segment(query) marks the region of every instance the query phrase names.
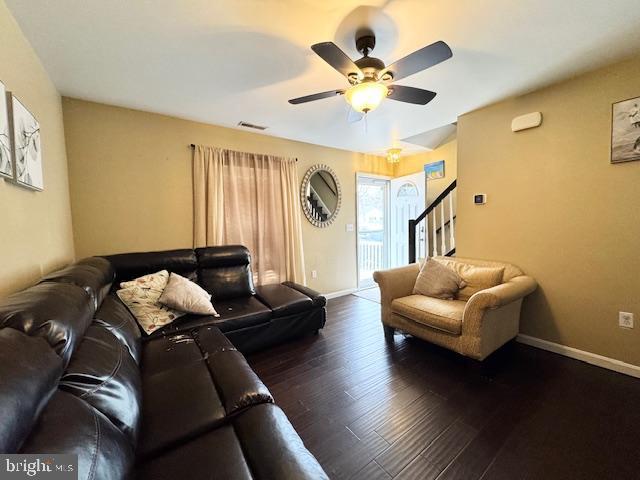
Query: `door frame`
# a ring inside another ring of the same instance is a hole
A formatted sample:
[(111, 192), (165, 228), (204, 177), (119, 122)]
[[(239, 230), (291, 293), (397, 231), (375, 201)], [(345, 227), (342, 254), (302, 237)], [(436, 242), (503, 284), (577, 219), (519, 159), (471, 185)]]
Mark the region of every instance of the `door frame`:
[(385, 218), (384, 227), (384, 247), (385, 264), (388, 259), (389, 237), (389, 221), (388, 217), (389, 211), (389, 190), (390, 180), (394, 177), (384, 175), (362, 172), (356, 172), (355, 179), (355, 203), (356, 209), (355, 228), (356, 240), (355, 244), (356, 262), (356, 291), (358, 291), (375, 287), (375, 282), (371, 285), (365, 286), (361, 286), (360, 281), (360, 277), (359, 250), (358, 246), (359, 242), (359, 209), (358, 186), (360, 178), (366, 178), (386, 181), (384, 208), (384, 214)]

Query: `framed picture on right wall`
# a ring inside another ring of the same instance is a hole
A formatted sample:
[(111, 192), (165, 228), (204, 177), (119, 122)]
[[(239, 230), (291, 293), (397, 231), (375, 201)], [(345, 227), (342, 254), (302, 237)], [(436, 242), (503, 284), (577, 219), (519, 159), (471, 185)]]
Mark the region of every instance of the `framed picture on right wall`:
[(611, 163), (619, 163), (637, 160), (640, 160), (640, 97), (630, 98), (613, 104), (612, 109), (611, 161)]

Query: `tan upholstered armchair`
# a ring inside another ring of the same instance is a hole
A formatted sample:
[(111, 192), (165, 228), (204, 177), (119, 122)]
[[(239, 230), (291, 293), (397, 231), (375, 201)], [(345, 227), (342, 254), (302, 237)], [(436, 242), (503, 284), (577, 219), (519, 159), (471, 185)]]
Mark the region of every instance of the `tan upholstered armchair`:
[(483, 267), (504, 267), (503, 283), (487, 289), (479, 291), (466, 300), (447, 300), (411, 294), (420, 268), (418, 263), (402, 267), (374, 273), (374, 279), (381, 289), (382, 321), (387, 339), (392, 340), (396, 329), (455, 351), (461, 354), (478, 360), (482, 360), (518, 334), (521, 304), (524, 297), (534, 291), (537, 285), (534, 279), (525, 275), (518, 267), (506, 263), (451, 257), (434, 257), (438, 259)]

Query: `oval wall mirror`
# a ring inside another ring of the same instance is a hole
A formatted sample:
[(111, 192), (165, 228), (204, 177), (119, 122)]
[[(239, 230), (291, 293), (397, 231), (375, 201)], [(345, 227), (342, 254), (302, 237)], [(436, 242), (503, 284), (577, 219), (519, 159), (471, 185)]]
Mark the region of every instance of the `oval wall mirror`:
[(328, 226), (335, 220), (341, 205), (341, 191), (337, 176), (331, 168), (325, 165), (318, 164), (310, 168), (306, 173), (303, 179), (301, 187), (301, 202), (304, 213), (310, 223), (317, 227), (322, 228)]

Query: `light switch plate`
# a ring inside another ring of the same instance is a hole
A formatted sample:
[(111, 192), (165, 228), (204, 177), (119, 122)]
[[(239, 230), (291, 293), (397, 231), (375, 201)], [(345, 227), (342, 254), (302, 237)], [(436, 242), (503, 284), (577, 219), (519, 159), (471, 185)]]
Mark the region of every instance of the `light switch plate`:
[(353, 232), (354, 230), (354, 225), (352, 223), (348, 223), (347, 225), (346, 223), (346, 231), (349, 232)]

